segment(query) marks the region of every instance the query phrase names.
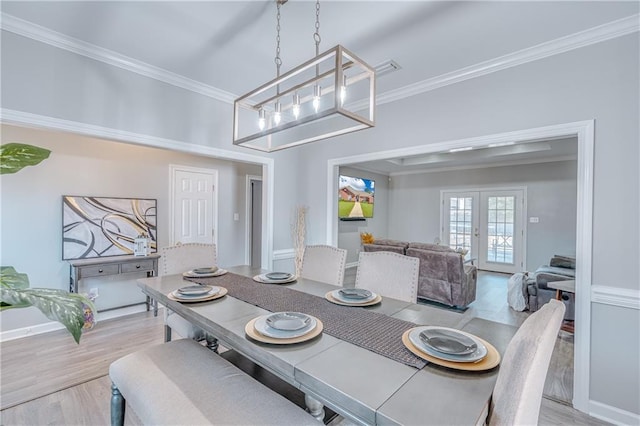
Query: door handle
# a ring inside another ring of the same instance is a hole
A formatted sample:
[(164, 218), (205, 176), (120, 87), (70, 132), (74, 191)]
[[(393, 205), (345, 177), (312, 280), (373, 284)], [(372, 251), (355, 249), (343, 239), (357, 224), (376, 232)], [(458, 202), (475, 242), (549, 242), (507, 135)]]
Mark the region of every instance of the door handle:
[(475, 237), (479, 237), (479, 235), (478, 228), (475, 228), (474, 235)]

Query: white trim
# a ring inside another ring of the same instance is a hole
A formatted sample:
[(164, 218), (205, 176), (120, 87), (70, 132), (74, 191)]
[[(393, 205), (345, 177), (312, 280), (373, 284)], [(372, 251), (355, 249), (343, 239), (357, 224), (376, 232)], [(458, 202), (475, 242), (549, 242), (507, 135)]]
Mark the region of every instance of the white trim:
[[(626, 35), (640, 30), (640, 15), (636, 14), (607, 23), (499, 57), (414, 83), (397, 89), (378, 94), (376, 98), (376, 105), (388, 103), (446, 86), (559, 54)], [(233, 103), (238, 96), (203, 83), (101, 47), (52, 30), (3, 12), (1, 25), (4, 30), (120, 68), (210, 97), (222, 102)], [(362, 109), (366, 106), (353, 104), (352, 109)]]
[(595, 285), (591, 287), (591, 302), (596, 303), (605, 304), (620, 307), (640, 310), (640, 290), (634, 289), (626, 289), (607, 286)]
[(218, 247), (218, 236), (219, 232), (218, 223), (219, 212), (218, 210), (219, 188), (218, 181), (219, 173), (217, 169), (213, 168), (204, 168), (187, 166), (176, 164), (169, 164), (169, 178), (170, 182), (169, 189), (169, 206), (170, 240), (169, 245), (172, 246), (176, 244), (175, 225), (175, 178), (176, 171), (182, 171), (208, 175), (212, 176), (213, 185), (212, 228), (213, 230), (212, 243)]
[(72, 133), (144, 146), (148, 146), (187, 153), (243, 162), (263, 164), (273, 164), (273, 159), (263, 156), (237, 151), (232, 151), (169, 139), (89, 124), (3, 108), (0, 111), (0, 119), (1, 123), (51, 130), (67, 131)]
[[(536, 128), (450, 141), (331, 159), (327, 160), (327, 223), (326, 244), (337, 246), (338, 237), (337, 199), (334, 195), (334, 190), (337, 184), (339, 166), (348, 164), (446, 151), (450, 149), (468, 146), (478, 147), (492, 143), (515, 141), (531, 141), (567, 137), (577, 137), (578, 144), (577, 181), (577, 228), (576, 253), (578, 260), (576, 274), (577, 289), (576, 294), (576, 321), (580, 324), (591, 325), (591, 284), (593, 219), (594, 120), (578, 121)], [(581, 411), (588, 413), (590, 376), (590, 326), (576, 328), (574, 349), (574, 392), (573, 407)]]
[[(528, 159), (524, 159), (515, 161), (487, 163), (475, 165), (466, 165), (446, 167), (432, 168), (422, 170), (418, 170), (394, 172), (389, 173), (389, 177), (408, 175), (445, 172), (453, 171), (479, 169), (489, 168), (506, 167), (521, 165), (536, 164), (569, 161), (574, 161), (578, 158), (574, 155), (569, 155), (565, 156), (560, 156), (552, 158)], [(380, 173), (379, 171), (373, 173)]]
[(273, 260), (276, 261), (286, 260), (295, 258), (296, 253), (295, 249), (291, 248), (292, 249), (288, 249), (274, 250), (273, 255)]
[(2, 13), (2, 29), (24, 37), (50, 45), (116, 67), (178, 87), (227, 103), (233, 103), (237, 97), (233, 94), (203, 83), (124, 55), (49, 29), (6, 13)]
[(637, 14), (543, 43), (447, 73), (417, 82), (413, 84), (377, 95), (376, 100), (377, 105), (393, 102), (443, 87), (517, 66), (594, 44), (626, 35), (640, 30), (640, 15)]
[(640, 424), (640, 415), (592, 400), (589, 403), (589, 415), (593, 417), (597, 418), (616, 425), (636, 425)]
[(251, 191), (251, 180), (257, 180), (262, 181), (262, 176), (252, 175), (246, 175), (245, 200), (245, 264), (250, 266), (251, 262), (251, 240), (252, 236), (251, 229), (252, 206)]
[[(65, 327), (60, 322), (50, 321), (52, 322), (43, 323), (31, 326), (0, 332), (0, 342), (4, 342), (8, 341), (55, 331), (64, 329)], [(96, 315), (97, 322), (146, 311), (146, 305), (142, 304), (100, 312), (99, 311)], [(159, 309), (163, 309), (163, 306), (159, 304)]]

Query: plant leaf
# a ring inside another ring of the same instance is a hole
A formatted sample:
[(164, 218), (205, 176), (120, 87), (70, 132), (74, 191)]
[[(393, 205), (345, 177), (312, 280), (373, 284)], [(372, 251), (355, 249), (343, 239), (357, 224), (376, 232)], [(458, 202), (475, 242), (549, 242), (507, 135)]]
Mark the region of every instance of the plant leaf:
[(13, 267), (9, 266), (2, 266), (0, 269), (0, 286), (5, 288), (18, 289), (24, 289), (29, 288), (29, 280), (27, 274), (23, 273), (18, 273)]
[(0, 146), (0, 174), (10, 174), (15, 173), (28, 166), (34, 166), (38, 164), (49, 157), (51, 151), (46, 149), (30, 145), (17, 143), (10, 143)]
[(86, 296), (57, 289), (38, 288), (30, 289), (13, 289), (2, 286), (0, 289), (0, 300), (4, 303), (12, 306), (1, 306), (0, 310), (31, 306), (38, 308), (49, 319), (62, 323), (72, 335), (77, 344), (79, 343), (82, 331), (85, 326), (85, 309), (89, 310), (89, 314), (93, 325), (93, 312), (95, 312), (95, 308), (93, 304)]

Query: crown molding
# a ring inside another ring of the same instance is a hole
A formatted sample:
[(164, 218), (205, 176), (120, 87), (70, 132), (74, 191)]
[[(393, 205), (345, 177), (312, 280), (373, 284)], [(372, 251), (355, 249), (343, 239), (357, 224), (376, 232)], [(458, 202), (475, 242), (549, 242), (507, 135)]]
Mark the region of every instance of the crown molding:
[(6, 31), (68, 51), (92, 59), (178, 87), (227, 103), (233, 103), (237, 97), (233, 94), (203, 83), (118, 53), (52, 30), (3, 12), (1, 16), (1, 28)]
[(556, 55), (640, 31), (640, 14), (630, 16), (576, 33), (489, 60), (431, 78), (394, 90), (388, 91), (377, 96), (376, 103), (378, 105), (396, 101), (460, 82)]
[[(636, 14), (525, 49), (421, 81), (395, 90), (391, 90), (377, 95), (376, 104), (379, 105), (396, 101), (453, 84), (552, 56), (640, 31), (640, 14)], [(206, 96), (231, 104), (238, 96), (214, 87), (155, 66), (52, 30), (3, 12), (1, 16), (1, 29), (114, 66)], [(350, 109), (358, 110), (368, 107), (357, 102), (350, 105)]]

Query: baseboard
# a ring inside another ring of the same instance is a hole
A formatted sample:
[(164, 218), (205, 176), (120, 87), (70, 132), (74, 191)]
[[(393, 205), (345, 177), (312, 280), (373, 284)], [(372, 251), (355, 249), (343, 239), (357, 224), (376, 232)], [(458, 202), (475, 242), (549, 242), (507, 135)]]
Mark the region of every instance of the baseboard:
[(610, 423), (618, 425), (636, 425), (640, 424), (640, 414), (629, 412), (597, 401), (589, 400), (589, 415), (591, 416)]
[[(21, 328), (0, 332), (0, 342), (4, 342), (27, 337), (50, 332), (60, 330), (65, 328), (61, 323), (54, 321)], [(101, 321), (146, 311), (146, 305), (142, 304), (97, 313), (97, 322)]]

